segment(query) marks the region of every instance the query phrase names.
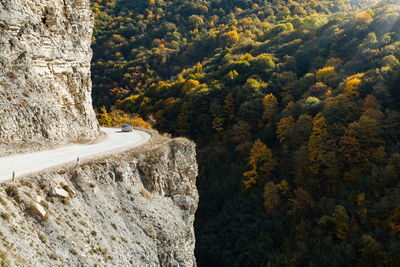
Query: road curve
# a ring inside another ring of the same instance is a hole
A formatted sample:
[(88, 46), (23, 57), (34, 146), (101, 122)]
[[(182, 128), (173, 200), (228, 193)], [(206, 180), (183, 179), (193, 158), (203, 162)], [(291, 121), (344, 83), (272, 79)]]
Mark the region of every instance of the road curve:
[(151, 138), (150, 134), (143, 131), (135, 130), (128, 133), (123, 133), (120, 129), (114, 128), (100, 128), (106, 135), (106, 137), (98, 143), (92, 144), (74, 144), (55, 149), (36, 152), (32, 153), (12, 155), (4, 157), (0, 157), (0, 181), (9, 180), (12, 176), (13, 171), (15, 171), (15, 177), (19, 177), (25, 175), (41, 171), (50, 168), (77, 161), (77, 158), (84, 159), (109, 153), (113, 151), (139, 146), (148, 142)]

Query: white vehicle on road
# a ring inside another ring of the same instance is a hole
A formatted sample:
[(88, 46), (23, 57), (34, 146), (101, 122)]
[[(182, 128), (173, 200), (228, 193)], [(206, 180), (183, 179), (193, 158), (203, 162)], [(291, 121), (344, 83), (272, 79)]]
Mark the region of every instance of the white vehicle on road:
[(132, 132), (133, 130), (132, 125), (128, 124), (124, 125), (122, 127), (122, 132)]

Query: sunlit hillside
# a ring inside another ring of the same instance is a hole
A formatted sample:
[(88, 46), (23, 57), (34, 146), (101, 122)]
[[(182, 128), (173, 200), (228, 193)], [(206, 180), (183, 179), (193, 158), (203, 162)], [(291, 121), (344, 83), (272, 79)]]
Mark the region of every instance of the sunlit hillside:
[(156, 129), (177, 136), (187, 136), (198, 144), (200, 204), (196, 217), (196, 258), (200, 266), (399, 266), (400, 259), (400, 1), (265, 1), (261, 0), (111, 1), (93, 1), (96, 23), (93, 41), (94, 58), (92, 68), (94, 102), (97, 108), (104, 107), (100, 113), (139, 115), (143, 118), (150, 118)]

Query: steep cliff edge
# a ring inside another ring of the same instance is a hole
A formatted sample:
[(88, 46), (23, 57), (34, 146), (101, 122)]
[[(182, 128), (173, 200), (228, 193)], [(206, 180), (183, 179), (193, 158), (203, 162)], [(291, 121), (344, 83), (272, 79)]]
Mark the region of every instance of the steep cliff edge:
[(34, 148), (77, 141), (91, 141), (99, 135), (99, 129), (92, 107), (91, 93), (90, 62), (92, 55), (90, 48), (93, 24), (93, 19), (88, 0), (0, 0), (0, 7), (0, 155), (7, 151), (21, 151)]
[(0, 187), (0, 258), (13, 265), (31, 266), (102, 266), (106, 264), (110, 266), (195, 266), (194, 250), (195, 240), (193, 227), (194, 215), (197, 208), (198, 196), (195, 184), (197, 169), (194, 144), (186, 139), (171, 139), (159, 136), (144, 146), (115, 156), (89, 161), (78, 166), (40, 174), (17, 181), (4, 184)]

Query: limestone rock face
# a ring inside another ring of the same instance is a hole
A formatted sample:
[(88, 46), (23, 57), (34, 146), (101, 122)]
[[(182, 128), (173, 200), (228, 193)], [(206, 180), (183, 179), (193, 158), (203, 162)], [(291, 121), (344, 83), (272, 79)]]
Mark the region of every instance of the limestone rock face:
[[(80, 166), (50, 171), (0, 186), (0, 235), (3, 239), (0, 243), (0, 252), (12, 266), (138, 266), (196, 266), (194, 254), (195, 238), (193, 224), (198, 202), (198, 193), (196, 188), (197, 164), (194, 144), (186, 139), (170, 139), (163, 137), (154, 137), (152, 141), (144, 146), (121, 154), (84, 162)], [(36, 207), (47, 211), (43, 217), (36, 216), (29, 204), (38, 199)], [(54, 194), (54, 188), (61, 188), (70, 193), (68, 198), (62, 198)]]
[(7, 150), (23, 150), (27, 148), (42, 147), (49, 144), (54, 145), (77, 141), (82, 142), (91, 140), (99, 136), (99, 128), (92, 108), (91, 93), (90, 64), (92, 53), (90, 48), (93, 25), (93, 18), (88, 0), (0, 0), (0, 155)]
[(69, 196), (68, 192), (61, 188), (55, 187), (51, 190), (50, 194), (55, 197), (59, 197), (68, 198)]
[(43, 206), (38, 203), (32, 203), (30, 207), (29, 208), (31, 214), (39, 216), (40, 219), (45, 218), (46, 214), (47, 214)]

